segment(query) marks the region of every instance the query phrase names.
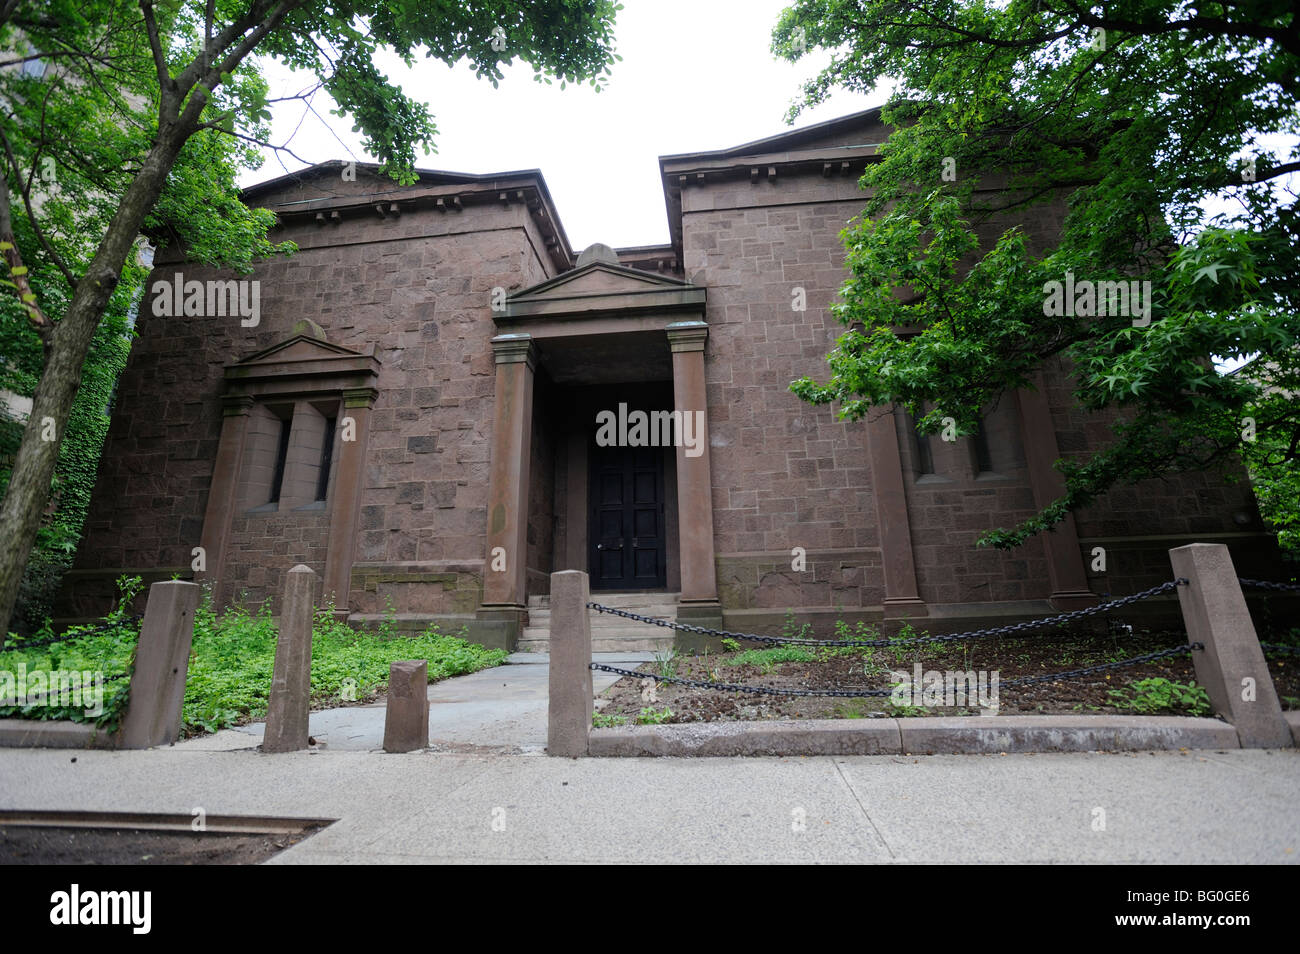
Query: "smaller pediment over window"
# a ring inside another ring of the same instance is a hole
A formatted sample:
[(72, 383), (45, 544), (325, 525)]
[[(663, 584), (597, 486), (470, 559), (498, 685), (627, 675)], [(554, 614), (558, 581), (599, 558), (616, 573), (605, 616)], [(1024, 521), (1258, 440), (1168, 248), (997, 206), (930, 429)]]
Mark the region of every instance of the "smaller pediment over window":
[(277, 344), (248, 356), (224, 368), (226, 396), (244, 395), (262, 397), (273, 394), (304, 393), (308, 392), (317, 394), (341, 392), (357, 388), (374, 387), (379, 373), (380, 363), (374, 355), (360, 352), (324, 340), (310, 333), (299, 333)]

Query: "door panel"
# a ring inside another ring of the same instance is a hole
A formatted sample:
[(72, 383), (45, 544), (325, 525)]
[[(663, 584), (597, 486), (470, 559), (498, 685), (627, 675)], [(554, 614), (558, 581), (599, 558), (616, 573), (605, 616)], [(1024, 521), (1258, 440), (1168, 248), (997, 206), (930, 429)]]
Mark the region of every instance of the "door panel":
[(657, 448), (597, 447), (590, 447), (591, 473), (590, 478), (589, 561), (592, 589), (639, 589), (662, 588), (666, 585), (666, 563), (664, 517), (664, 484), (663, 449)]

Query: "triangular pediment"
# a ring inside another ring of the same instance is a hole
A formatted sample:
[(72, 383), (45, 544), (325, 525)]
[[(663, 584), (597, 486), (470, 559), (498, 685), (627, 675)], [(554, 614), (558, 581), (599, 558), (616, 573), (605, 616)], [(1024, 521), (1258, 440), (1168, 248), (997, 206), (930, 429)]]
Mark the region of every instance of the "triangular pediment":
[(505, 318), (519, 319), (653, 311), (703, 311), (705, 288), (676, 278), (602, 261), (597, 261), (572, 270), (507, 297)]
[(635, 293), (692, 287), (690, 283), (672, 277), (603, 262), (596, 262), (570, 271), (521, 291), (509, 297), (509, 301), (532, 301), (592, 295)]
[(263, 364), (278, 364), (343, 357), (365, 357), (363, 353), (304, 334), (298, 334), (284, 341), (235, 362), (234, 367), (245, 367)]

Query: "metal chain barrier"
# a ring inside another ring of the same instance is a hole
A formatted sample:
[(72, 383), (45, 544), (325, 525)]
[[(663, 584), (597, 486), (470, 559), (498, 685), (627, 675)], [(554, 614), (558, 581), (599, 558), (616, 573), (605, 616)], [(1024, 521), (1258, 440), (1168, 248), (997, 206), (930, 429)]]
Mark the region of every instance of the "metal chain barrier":
[(742, 633), (708, 628), (666, 619), (646, 616), (592, 602), (587, 603), (587, 608), (640, 622), (697, 634), (772, 644), (786, 644), (825, 647), (855, 647), (888, 648), (920, 643), (947, 642), (1006, 635), (1064, 623), (1098, 614), (1156, 596), (1188, 583), (1185, 578), (1178, 578), (1132, 595), (1071, 612), (999, 627), (953, 634), (930, 635), (896, 640), (881, 639), (869, 640), (822, 640), (813, 638), (789, 637)]
[[(652, 673), (639, 672), (592, 662), (589, 669), (642, 679), (651, 678), (657, 682), (724, 691), (793, 697), (825, 697), (844, 698), (887, 697), (893, 694), (894, 689), (805, 689), (751, 686), (686, 679)], [(1114, 662), (1056, 673), (1018, 678), (999, 682), (999, 689), (1072, 678), (1128, 667), (1161, 658), (1178, 655), (1204, 648), (1202, 643), (1190, 643)]]
[(28, 641), (9, 643), (0, 648), (0, 653), (33, 649), (101, 634), (111, 630), (125, 622), (131, 622), (139, 624), (143, 618), (142, 614), (130, 617), (126, 617), (117, 623), (103, 623), (91, 629), (77, 632), (70, 632), (42, 640)]
[(1271, 643), (1260, 643), (1261, 648), (1265, 650), (1290, 654), (1300, 654), (1300, 647)]
[(1283, 592), (1300, 592), (1300, 584), (1295, 584), (1239, 578), (1239, 583), (1244, 586), (1261, 589)]

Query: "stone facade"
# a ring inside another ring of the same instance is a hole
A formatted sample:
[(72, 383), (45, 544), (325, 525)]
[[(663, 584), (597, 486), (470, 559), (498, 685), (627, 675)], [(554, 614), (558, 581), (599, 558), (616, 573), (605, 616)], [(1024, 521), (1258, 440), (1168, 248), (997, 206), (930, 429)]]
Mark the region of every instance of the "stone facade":
[[(973, 546), (981, 531), (1027, 517), (1059, 490), (1051, 462), (1101, 445), (1108, 423), (1073, 406), (1068, 375), (1060, 366), (1042, 368), (1040, 388), (1007, 395), (986, 417), (983, 441), (920, 441), (902, 411), (878, 410), (865, 422), (845, 423), (789, 393), (790, 380), (826, 376), (825, 356), (841, 329), (827, 312), (844, 278), (840, 230), (864, 205), (857, 179), (888, 134), (875, 110), (727, 150), (660, 159), (671, 243), (573, 254), (540, 172), (472, 176), (430, 172), (402, 188), (364, 166), (325, 164), (248, 189), (245, 201), (277, 212), (274, 240), (298, 243), (295, 255), (261, 263), (250, 277), (225, 275), (186, 263), (182, 248), (158, 254), (109, 434), (84, 545), (63, 594), (67, 617), (98, 613), (121, 572), (210, 578), (220, 602), (273, 598), (288, 568), (302, 563), (323, 576), (325, 597), (361, 624), (391, 610), (413, 626), (438, 618), (489, 642), (511, 643), (554, 570), (591, 570), (594, 589), (652, 585), (680, 595), (680, 616), (741, 627), (773, 624), (790, 609), (803, 619), (926, 617), (930, 629), (1072, 608), (1169, 579), (1168, 548), (1194, 539), (1230, 543), (1243, 573), (1273, 553), (1247, 487), (1193, 474), (1112, 493), (1051, 535), (1006, 554)], [(701, 414), (700, 454), (667, 446), (620, 458), (598, 444), (593, 412), (622, 405)], [(261, 283), (257, 324), (230, 314), (157, 315), (151, 305), (155, 281), (243, 279)], [(1062, 207), (1047, 205), (1022, 224), (1041, 243), (1059, 228)], [(1107, 573), (1089, 570), (1094, 546), (1107, 548)], [(791, 569), (794, 547), (806, 553), (806, 568)], [(808, 300), (804, 312), (791, 307), (797, 287)], [(190, 573), (199, 546), (204, 568)]]

